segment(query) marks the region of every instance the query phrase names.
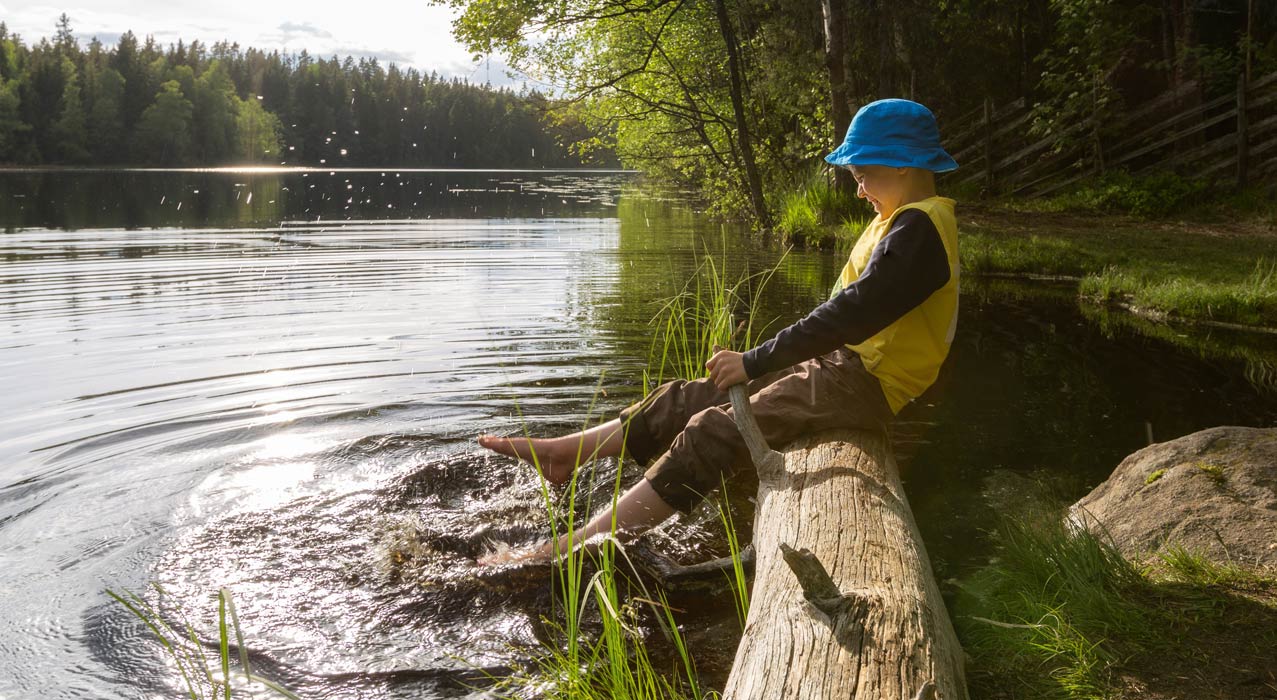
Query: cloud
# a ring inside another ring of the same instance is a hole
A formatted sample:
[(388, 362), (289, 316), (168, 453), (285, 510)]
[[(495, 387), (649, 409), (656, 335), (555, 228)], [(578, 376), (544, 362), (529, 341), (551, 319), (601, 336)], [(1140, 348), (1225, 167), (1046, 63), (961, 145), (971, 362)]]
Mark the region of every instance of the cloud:
[(56, 6), (52, 0), (0, 0), (0, 18), (29, 45), (54, 34), (58, 15), (65, 10), (71, 18), (74, 32), (83, 45), (94, 35), (107, 46), (114, 46), (123, 32), (130, 29), (141, 41), (152, 35), (161, 45), (196, 40), (208, 44), (223, 40), (268, 51), (294, 53), (305, 50), (313, 56), (375, 58), (380, 62), (480, 83), (487, 83), (489, 74), (494, 85), (518, 86), (523, 81), (506, 77), (505, 65), (494, 56), (490, 67), (468, 61), (470, 53), (451, 36), (450, 25), (458, 10), (415, 0), (381, 0), (352, 12), (348, 6), (304, 0), (255, 0), (251, 3), (211, 3), (201, 0), (75, 0)]
[(289, 21), (279, 24), (277, 28), (288, 40), (295, 36), (309, 36), (319, 38), (333, 38), (332, 33), (319, 28), (308, 22), (299, 23)]
[(334, 53), (342, 58), (350, 55), (357, 61), (361, 59), (376, 59), (386, 68), (391, 62), (402, 68), (414, 67), (416, 60), (415, 54), (389, 49), (364, 49), (349, 47), (337, 47), (328, 53)]

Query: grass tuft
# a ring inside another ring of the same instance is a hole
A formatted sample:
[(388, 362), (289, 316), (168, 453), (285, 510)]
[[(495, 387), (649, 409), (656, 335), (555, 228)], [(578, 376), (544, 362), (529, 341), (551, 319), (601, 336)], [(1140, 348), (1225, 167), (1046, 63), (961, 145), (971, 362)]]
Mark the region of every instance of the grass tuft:
[(776, 228), (785, 243), (796, 247), (828, 249), (842, 247), (855, 240), (873, 217), (857, 199), (853, 193), (846, 193), (835, 187), (831, 172), (823, 169), (814, 171), (804, 180), (781, 196)]
[[(177, 669), (187, 696), (193, 700), (216, 699), (230, 700), (234, 692), (230, 663), (230, 635), (233, 630), (240, 664), (246, 686), (260, 685), (280, 696), (296, 700), (298, 696), (276, 683), (252, 673), (231, 591), (222, 587), (218, 592), (218, 614), (217, 637), (215, 642), (204, 642), (185, 613), (178, 606), (176, 614), (181, 624), (176, 628), (161, 614), (159, 608), (133, 592), (126, 590), (121, 594), (107, 588), (106, 593), (122, 605), (149, 628)], [(219, 652), (217, 660), (221, 674), (219, 679), (204, 650), (204, 646), (211, 646)], [(159, 584), (153, 582), (152, 587), (162, 602), (168, 595)]]
[(1162, 690), (1187, 697), (1206, 697), (1234, 679), (1233, 668), (1264, 668), (1271, 660), (1272, 642), (1277, 639), (1277, 580), (1241, 567), (1218, 564), (1173, 546), (1160, 553), (1154, 566), (1140, 568), (1123, 557), (1107, 538), (1069, 523), (1062, 508), (1038, 507), (1026, 516), (1005, 517), (996, 534), (997, 558), (962, 582), (952, 611), (963, 647), (973, 658), (967, 672), (972, 697), (1110, 700), (1155, 696)]

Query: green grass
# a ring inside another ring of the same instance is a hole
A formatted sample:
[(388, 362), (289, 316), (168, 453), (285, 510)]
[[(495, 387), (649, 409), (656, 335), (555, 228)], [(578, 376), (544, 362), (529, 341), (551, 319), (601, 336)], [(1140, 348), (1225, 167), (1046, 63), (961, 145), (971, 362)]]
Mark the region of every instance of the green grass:
[(786, 259), (784, 255), (772, 268), (752, 274), (744, 274), (734, 281), (729, 279), (725, 264), (707, 251), (700, 256), (698, 265), (681, 291), (663, 302), (651, 321), (654, 330), (643, 380), (645, 394), (670, 378), (692, 379), (707, 376), (705, 363), (717, 347), (741, 350), (751, 348), (766, 325), (757, 318), (761, 294)]
[[(245, 684), (249, 686), (260, 685), (283, 697), (297, 699), (296, 695), (279, 685), (252, 673), (232, 595), (228, 589), (222, 588), (218, 592), (217, 657), (215, 666), (204, 650), (205, 644), (186, 613), (178, 606), (176, 614), (180, 623), (177, 628), (168, 622), (156, 606), (135, 593), (125, 590), (123, 594), (107, 589), (107, 594), (145, 624), (160, 643), (164, 652), (174, 664), (187, 695), (193, 700), (222, 698), (228, 700), (233, 697), (233, 678), (231, 673), (230, 632), (234, 632), (239, 661)], [(168, 595), (158, 583), (152, 583), (153, 589), (162, 602)]]
[(1180, 319), (1277, 328), (1277, 235), (1203, 232), (1208, 224), (1190, 225), (1154, 224), (1123, 219), (1048, 217), (1037, 223), (1032, 215), (999, 220), (1006, 213), (995, 211), (980, 217), (979, 223), (964, 222), (960, 238), (961, 269), (969, 275), (1043, 275), (1079, 278), (1079, 299), (1088, 306), (1120, 306)]
[(1120, 213), (1143, 217), (1164, 217), (1195, 208), (1205, 199), (1217, 199), (1223, 197), (1223, 191), (1212, 187), (1208, 180), (1187, 178), (1164, 172), (1141, 175), (1132, 175), (1120, 170), (1088, 179), (1060, 194), (1038, 199), (1020, 200), (1017, 204), (1022, 210), (1050, 212), (1075, 211), (1102, 213)]
[(845, 193), (835, 188), (829, 171), (823, 169), (814, 172), (780, 196), (775, 228), (784, 244), (804, 248), (832, 249), (846, 247), (855, 240), (873, 218), (872, 213), (852, 194)]
[[(542, 503), (556, 549), (557, 617), (542, 621), (552, 635), (532, 672), (490, 679), (501, 697), (523, 697), (529, 693), (570, 700), (678, 700), (718, 696), (701, 688), (693, 655), (682, 636), (673, 610), (662, 592), (649, 590), (628, 558), (612, 521), (610, 534), (599, 542), (594, 552), (574, 541), (582, 479), (594, 475), (594, 469), (582, 468), (573, 473), (564, 493), (556, 498), (546, 481), (541, 480)], [(715, 347), (750, 346), (755, 338), (754, 320), (760, 294), (779, 266), (729, 282), (724, 263), (706, 252), (685, 288), (662, 304), (651, 325), (656, 329), (644, 379), (647, 392), (671, 376), (691, 378), (705, 376), (704, 363)], [(718, 510), (734, 565), (728, 579), (742, 628), (748, 609), (747, 583), (740, 557), (740, 549), (729, 508), (720, 502)], [(673, 669), (655, 668), (643, 630), (645, 621), (653, 621), (678, 660)], [(619, 468), (612, 483), (611, 504), (614, 508), (624, 489)], [(559, 551), (558, 538), (568, 534), (566, 551)], [(590, 462), (589, 455), (578, 454), (578, 462)], [(738, 323), (732, 310), (745, 314)], [(590, 512), (595, 504), (585, 503), (584, 512)], [(533, 455), (534, 466), (540, 471), (539, 459)]]
[(1212, 320), (1246, 325), (1265, 326), (1277, 325), (1277, 262), (1270, 262), (1261, 256), (1247, 275), (1222, 276), (1212, 280), (1180, 276), (1162, 277), (1151, 271), (1131, 270), (1109, 267), (1098, 273), (1087, 275), (1081, 282), (1079, 290), (1082, 297), (1102, 303), (1124, 303), (1137, 307), (1197, 320)]
[(1269, 575), (1230, 563), (1214, 562), (1179, 545), (1171, 545), (1158, 552), (1156, 559), (1147, 571), (1150, 576), (1158, 580), (1182, 583), (1201, 588), (1230, 588), (1270, 587), (1277, 590), (1277, 575)]
[(1062, 508), (1036, 508), (1028, 515), (1005, 518), (996, 534), (997, 558), (959, 584), (957, 600), (951, 608), (963, 647), (972, 657), (967, 676), (973, 697), (1006, 698), (1114, 699), (1143, 697), (1146, 689), (1168, 684), (1173, 688), (1191, 676), (1195, 685), (1177, 688), (1191, 698), (1227, 680), (1228, 667), (1263, 667), (1277, 635), (1277, 580), (1236, 566), (1216, 564), (1177, 547), (1167, 548), (1151, 566), (1137, 566), (1123, 557), (1107, 539), (1067, 524)]

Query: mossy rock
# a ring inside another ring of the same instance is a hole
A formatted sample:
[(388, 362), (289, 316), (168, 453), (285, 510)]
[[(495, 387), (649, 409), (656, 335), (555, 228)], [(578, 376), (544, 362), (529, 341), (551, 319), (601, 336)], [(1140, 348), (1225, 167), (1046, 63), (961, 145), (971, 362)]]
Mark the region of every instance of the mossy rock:
[(1126, 557), (1139, 561), (1169, 545), (1177, 545), (1214, 561), (1277, 571), (1277, 429), (1216, 427), (1144, 448), (1127, 457), (1105, 482), (1071, 507), (1074, 520), (1107, 533)]

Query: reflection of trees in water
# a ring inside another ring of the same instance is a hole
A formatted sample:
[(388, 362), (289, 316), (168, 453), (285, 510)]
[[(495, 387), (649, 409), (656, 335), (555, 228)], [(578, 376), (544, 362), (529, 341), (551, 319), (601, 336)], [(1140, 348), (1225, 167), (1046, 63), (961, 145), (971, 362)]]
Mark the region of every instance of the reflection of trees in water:
[(1243, 367), (1241, 375), (1256, 391), (1277, 396), (1277, 350), (1273, 349), (1272, 335), (1266, 332), (1221, 329), (1189, 324), (1169, 324), (1123, 311), (1083, 304), (1082, 313), (1090, 320), (1098, 324), (1106, 335), (1112, 337), (1132, 333), (1156, 339), (1183, 351), (1187, 351), (1205, 360), (1219, 360), (1240, 362)]
[(224, 226), (273, 226), (282, 221), (336, 222), (358, 220), (520, 217), (524, 218), (612, 216), (617, 192), (629, 176), (622, 174), (597, 174), (586, 177), (564, 173), (528, 173), (383, 171), (244, 172), (228, 171), (115, 171), (16, 172), (0, 174), (0, 224), (6, 228), (53, 228), (71, 230), (94, 228), (204, 228)]

